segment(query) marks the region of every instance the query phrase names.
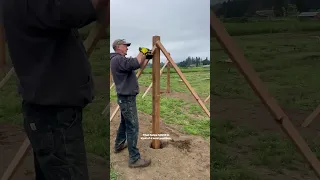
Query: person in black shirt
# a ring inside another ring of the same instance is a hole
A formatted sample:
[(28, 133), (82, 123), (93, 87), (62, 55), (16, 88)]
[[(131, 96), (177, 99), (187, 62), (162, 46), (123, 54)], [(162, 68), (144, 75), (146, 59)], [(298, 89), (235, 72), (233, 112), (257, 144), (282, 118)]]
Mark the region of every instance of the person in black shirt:
[(97, 20), (102, 21), (102, 15), (105, 16), (108, 4), (107, 0), (70, 0), (66, 1), (56, 0), (3, 0), (3, 22), (10, 55), (19, 83), (19, 91), (23, 99), (22, 106), (25, 131), (33, 148), (36, 180), (89, 180), (82, 124), (82, 109), (93, 100), (93, 84), (90, 65), (87, 54), (77, 30)]

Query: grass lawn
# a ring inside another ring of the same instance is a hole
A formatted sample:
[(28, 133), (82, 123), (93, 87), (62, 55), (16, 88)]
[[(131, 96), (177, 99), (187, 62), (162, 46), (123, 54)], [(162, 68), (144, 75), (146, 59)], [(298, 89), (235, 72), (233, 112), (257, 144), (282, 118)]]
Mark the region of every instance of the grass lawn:
[(234, 20), (228, 20), (224, 23), (226, 28), (230, 35), (235, 36), (251, 35), (256, 34), (282, 33), (287, 32), (295, 33), (298, 32), (310, 32), (315, 31), (315, 32), (319, 31), (320, 27), (320, 24), (313, 21), (300, 21), (294, 18), (278, 18), (274, 20), (249, 19), (249, 21), (247, 22), (235, 22), (237, 21), (231, 22)]
[[(244, 51), (246, 57), (253, 66), (273, 96), (283, 105), (289, 107), (295, 107), (301, 109), (312, 109), (320, 103), (320, 94), (316, 93), (320, 90), (320, 84), (316, 82), (320, 74), (317, 67), (320, 63), (318, 60), (320, 56), (319, 40), (314, 37), (320, 32), (313, 32), (309, 33), (287, 33), (269, 34), (246, 36), (238, 36), (234, 38), (237, 43)], [(213, 77), (220, 77), (214, 79), (214, 83), (212, 83), (212, 89), (215, 94), (231, 97), (238, 97), (250, 99), (257, 99), (255, 95), (243, 77), (236, 68), (227, 64), (216, 62), (212, 68)], [(214, 53), (213, 59), (219, 60), (228, 58), (222, 49), (215, 40), (212, 40), (211, 48)]]
[[(201, 68), (203, 67), (198, 68), (194, 67), (195, 68), (180, 68), (180, 69), (183, 74), (183, 75), (191, 85), (192, 87), (200, 97), (206, 97), (209, 95), (210, 91), (210, 69), (208, 68)], [(181, 79), (179, 75), (174, 69), (175, 68), (170, 68), (170, 85), (171, 89), (177, 92), (186, 93), (190, 94), (191, 96), (190, 92), (184, 83)], [(139, 84), (143, 86), (147, 87), (151, 84), (152, 80), (152, 68), (146, 68), (143, 74), (139, 79)], [(160, 83), (160, 88), (164, 90), (166, 89), (167, 77), (167, 69), (165, 68), (161, 77)], [(151, 88), (150, 91), (151, 93)], [(142, 94), (144, 93), (143, 91)]]
[[(180, 79), (177, 73), (171, 71), (170, 78), (170, 85), (171, 91), (178, 93), (177, 97), (170, 97), (163, 95), (160, 100), (160, 111), (161, 116), (167, 124), (181, 125), (183, 131), (195, 135), (201, 135), (207, 138), (209, 137), (210, 130), (209, 119), (206, 115), (201, 107), (197, 104), (195, 100), (193, 102), (192, 95), (184, 83), (179, 81)], [(193, 70), (185, 72), (182, 70), (186, 78), (198, 94), (201, 98), (201, 96), (205, 98), (209, 93), (209, 80), (205, 79), (210, 77), (209, 71), (204, 71), (201, 69), (197, 71)], [(144, 91), (141, 90), (137, 98), (137, 103), (138, 111), (148, 114), (152, 115), (152, 87), (148, 94), (143, 98)], [(148, 87), (152, 81), (151, 67), (149, 68), (140, 76), (139, 81), (140, 86)], [(166, 75), (165, 71), (161, 78), (161, 89), (166, 90)], [(116, 94), (114, 88), (110, 92), (111, 97), (111, 101), (116, 101)], [(207, 103), (208, 110), (210, 107)]]

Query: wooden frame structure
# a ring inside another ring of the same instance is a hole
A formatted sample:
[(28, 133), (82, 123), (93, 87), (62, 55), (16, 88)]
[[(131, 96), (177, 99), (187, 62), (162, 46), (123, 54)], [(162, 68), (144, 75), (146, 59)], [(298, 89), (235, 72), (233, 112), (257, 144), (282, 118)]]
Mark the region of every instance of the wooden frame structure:
[[(109, 12), (106, 13), (106, 18), (104, 23), (100, 23), (96, 22), (95, 25), (91, 30), (88, 35), (87, 39), (83, 43), (87, 52), (89, 57), (92, 53), (95, 47), (100, 40), (103, 35), (105, 35), (107, 29), (109, 25)], [(31, 148), (30, 141), (26, 138), (19, 149), (15, 156), (1, 178), (1, 180), (10, 180), (15, 172), (16, 171)], [(1, 89), (14, 73), (14, 68), (11, 68), (11, 69), (2, 80), (0, 83), (0, 89)]]
[[(168, 52), (162, 44), (160, 40), (160, 36), (153, 36), (152, 42), (153, 46), (152, 51), (153, 55), (152, 66), (152, 84), (148, 87), (152, 87), (152, 106), (153, 110), (152, 117), (152, 134), (160, 134), (160, 81), (161, 71), (163, 71), (164, 67), (169, 64), (173, 67), (187, 87), (204, 111), (210, 119), (210, 112), (194, 90), (186, 79), (184, 75), (171, 57)], [(164, 54), (167, 59), (167, 62), (160, 71), (160, 50)], [(160, 140), (152, 140), (152, 148), (156, 149), (160, 149)], [(138, 79), (142, 74), (142, 73), (149, 61), (150, 60), (146, 60), (144, 65), (140, 69), (137, 74)], [(110, 117), (111, 122), (119, 110), (119, 104)], [(167, 86), (170, 82), (167, 79)], [(110, 107), (108, 104), (106, 108)], [(168, 72), (168, 78), (170, 76)]]
[(307, 161), (314, 171), (318, 178), (320, 178), (320, 164), (316, 156), (311, 150), (306, 142), (294, 126), (291, 121), (273, 97), (269, 93), (265, 87), (262, 81), (257, 74), (253, 68), (246, 59), (243, 53), (239, 47), (237, 47), (235, 43), (225, 29), (223, 25), (217, 17), (213, 11), (210, 11), (211, 15), (210, 21), (211, 31), (221, 45), (234, 63), (238, 69), (243, 75), (251, 87), (272, 115), (276, 121), (282, 128), (283, 130), (291, 139), (303, 156)]

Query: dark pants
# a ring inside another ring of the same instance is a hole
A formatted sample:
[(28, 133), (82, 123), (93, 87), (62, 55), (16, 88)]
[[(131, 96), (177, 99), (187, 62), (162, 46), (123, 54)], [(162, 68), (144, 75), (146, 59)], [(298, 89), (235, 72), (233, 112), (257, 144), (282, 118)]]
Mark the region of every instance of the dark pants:
[(137, 109), (136, 104), (136, 96), (122, 96), (118, 95), (118, 103), (120, 107), (121, 115), (121, 120), (117, 134), (117, 136), (115, 142), (115, 147), (117, 150), (119, 146), (127, 140), (129, 155), (129, 163), (133, 163), (139, 159), (140, 157), (139, 148), (138, 150), (137, 146), (139, 131), (139, 126)]
[(24, 120), (24, 127), (33, 149), (36, 180), (89, 180), (88, 174), (87, 163), (82, 124), (82, 108), (74, 107), (40, 106), (23, 102), (22, 105)]

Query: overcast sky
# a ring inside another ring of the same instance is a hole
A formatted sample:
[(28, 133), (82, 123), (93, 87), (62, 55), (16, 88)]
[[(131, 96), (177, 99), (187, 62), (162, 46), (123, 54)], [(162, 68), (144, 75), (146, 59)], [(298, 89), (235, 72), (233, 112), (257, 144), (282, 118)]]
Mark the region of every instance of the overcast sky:
[[(146, 0), (111, 0), (110, 35), (110, 39), (111, 43), (110, 52), (115, 52), (112, 48), (112, 42), (116, 39), (126, 39), (127, 41), (132, 43), (129, 49), (127, 56), (135, 56), (139, 53), (138, 48), (143, 47), (152, 48), (152, 37), (156, 35), (160, 36), (162, 43), (176, 63), (184, 60), (189, 56), (193, 57), (210, 58), (210, 0), (204, 0), (199, 1), (191, 0), (162, 0), (158, 1)], [(161, 52), (161, 60), (163, 63), (166, 59)]]

